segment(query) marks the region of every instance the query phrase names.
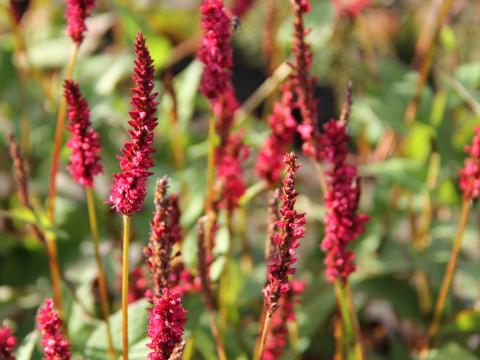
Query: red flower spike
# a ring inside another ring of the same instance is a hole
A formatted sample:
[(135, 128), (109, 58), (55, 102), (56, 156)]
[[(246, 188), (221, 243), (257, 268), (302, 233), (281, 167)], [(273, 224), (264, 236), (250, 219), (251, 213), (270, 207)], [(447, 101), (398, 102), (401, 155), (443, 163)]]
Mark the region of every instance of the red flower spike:
[(54, 308), (53, 299), (46, 299), (42, 308), (40, 309), (36, 319), (38, 329), (41, 331), (41, 344), (43, 348), (44, 354), (43, 360), (68, 360), (71, 358), (70, 345), (61, 331), (62, 325), (62, 321), (58, 313)]
[(8, 325), (3, 325), (5, 326), (0, 327), (0, 359), (5, 360), (15, 360), (15, 357), (13, 353), (15, 347), (17, 343), (17, 341), (10, 328)]
[(71, 138), (66, 145), (72, 150), (70, 158), (69, 170), (74, 180), (81, 185), (87, 187), (93, 187), (94, 176), (102, 172), (102, 168), (99, 155), (100, 147), (100, 139), (98, 133), (90, 128), (90, 115), (87, 100), (82, 97), (78, 84), (70, 80), (66, 80), (64, 86), (65, 96), (68, 106), (67, 114), (69, 121), (67, 129), (71, 134)]
[(232, 55), (233, 51), (231, 43), (232, 29), (231, 19), (226, 10), (222, 0), (204, 0), (200, 8), (202, 16), (202, 28), (204, 34), (201, 47), (198, 53), (198, 57), (204, 65), (204, 69), (200, 86), (201, 93), (212, 101), (218, 100), (221, 95), (226, 92), (230, 85), (231, 71), (233, 64)]
[(263, 291), (265, 298), (265, 303), (267, 311), (271, 316), (278, 307), (281, 295), (286, 293), (290, 290), (289, 275), (295, 274), (295, 269), (293, 266), (297, 259), (295, 252), (299, 245), (299, 239), (303, 238), (304, 234), (304, 230), (305, 218), (304, 214), (299, 214), (295, 209), (296, 198), (298, 194), (295, 189), (295, 174), (299, 167), (297, 164), (297, 159), (294, 153), (286, 154), (284, 160), (286, 170), (286, 174), (282, 183), (282, 190), (278, 194), (280, 202), (280, 219), (277, 223), (278, 230), (273, 235), (274, 250), (271, 255), (267, 270), (267, 284)]
[(153, 306), (150, 310), (149, 319), (149, 324), (147, 334), (151, 341), (146, 346), (153, 351), (147, 357), (148, 360), (169, 360), (174, 350), (182, 344), (182, 340), (186, 318), (186, 312), (183, 307), (181, 297), (177, 294), (165, 288), (162, 295), (153, 297)]
[(302, 122), (297, 129), (301, 136), (303, 141), (302, 149), (306, 155), (315, 159), (320, 159), (320, 155), (318, 147), (319, 133), (317, 125), (317, 103), (314, 95), (316, 79), (310, 75), (310, 71), (313, 58), (309, 44), (304, 40), (310, 30), (306, 30), (304, 24), (304, 15), (310, 11), (310, 4), (308, 0), (291, 0), (294, 19), (294, 29), (293, 50), (296, 60), (293, 66), (293, 87), (296, 91), (298, 104), (302, 117)]
[(324, 125), (324, 133), (321, 137), (322, 157), (331, 165), (331, 169), (327, 172), (328, 180), (328, 191), (325, 196), (325, 205), (327, 209), (325, 224), (325, 235), (321, 246), (326, 255), (324, 262), (326, 268), (325, 273), (328, 281), (333, 282), (337, 279), (344, 282), (355, 269), (355, 257), (352, 251), (347, 249), (347, 245), (358, 237), (364, 230), (364, 225), (368, 220), (368, 216), (364, 214), (357, 214), (358, 204), (360, 193), (359, 181), (356, 167), (345, 164), (348, 152), (348, 137), (346, 129), (347, 123), (343, 121), (331, 120)]
[(66, 4), (65, 17), (67, 20), (67, 33), (78, 46), (83, 42), (85, 32), (88, 30), (85, 23), (87, 18), (95, 6), (95, 0), (66, 0)]
[(297, 125), (292, 113), (294, 106), (293, 94), (291, 90), (291, 84), (286, 84), (283, 88), (281, 100), (274, 105), (272, 114), (268, 117), (268, 122), (271, 129), (271, 133), (264, 144), (260, 149), (256, 165), (256, 173), (272, 186), (280, 180), (281, 171), (283, 166), (283, 157), (286, 152), (286, 147), (293, 142)]
[(153, 166), (152, 154), (154, 151), (153, 146), (154, 130), (157, 124), (156, 111), (158, 103), (154, 100), (158, 94), (153, 92), (154, 82), (154, 72), (153, 61), (146, 46), (144, 37), (138, 32), (135, 43), (135, 52), (136, 56), (134, 73), (132, 77), (137, 87), (132, 89), (133, 95), (131, 100), (132, 108), (130, 115), (131, 119), (128, 123), (133, 128), (128, 132), (132, 140), (125, 143), (122, 149), (123, 156), (118, 156), (122, 172), (114, 175), (114, 181), (110, 197), (108, 201), (116, 211), (129, 216), (141, 210), (146, 194), (146, 180), (153, 174), (149, 171)]
[(471, 156), (465, 160), (464, 167), (460, 171), (459, 186), (463, 193), (464, 200), (471, 200), (480, 197), (480, 126), (474, 130), (474, 137), (471, 145), (465, 146), (465, 152)]
[(229, 141), (225, 146), (221, 146), (217, 148), (215, 153), (216, 171), (218, 177), (222, 182), (222, 189), (223, 197), (220, 206), (225, 208), (231, 213), (238, 205), (238, 201), (245, 192), (246, 188), (242, 163), (249, 157), (249, 149), (243, 142), (243, 131), (229, 136), (228, 141)]

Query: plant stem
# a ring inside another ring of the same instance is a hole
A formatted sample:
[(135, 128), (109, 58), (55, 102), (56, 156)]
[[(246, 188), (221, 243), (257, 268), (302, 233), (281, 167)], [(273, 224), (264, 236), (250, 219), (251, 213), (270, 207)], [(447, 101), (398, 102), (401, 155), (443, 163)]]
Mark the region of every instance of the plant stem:
[(131, 218), (127, 215), (123, 215), (123, 245), (122, 268), (122, 344), (123, 360), (128, 360), (128, 299), (129, 277), (129, 244), (130, 230)]
[[(53, 153), (52, 160), (50, 179), (48, 210), (48, 216), (52, 225), (54, 224), (55, 210), (56, 186), (56, 177), (58, 170), (59, 157), (62, 144), (62, 137), (64, 129), (64, 125), (67, 105), (65, 97), (62, 91), (57, 118)], [(78, 52), (78, 45), (74, 44), (72, 50), (66, 72), (65, 80), (71, 80), (75, 65)]]
[(351, 299), (351, 294), (347, 283), (343, 284), (338, 279), (334, 284), (337, 301), (343, 321), (344, 329), (346, 337), (345, 341), (347, 345), (348, 350), (347, 359), (363, 360), (364, 358), (362, 349), (358, 335), (359, 331), (355, 313)]
[(221, 339), (221, 334), (215, 317), (215, 313), (214, 309), (209, 309), (209, 313), (210, 323), (213, 335), (215, 340), (217, 351), (217, 355), (219, 360), (227, 360), (227, 358), (222, 338)]
[(433, 320), (429, 328), (428, 334), (430, 339), (436, 335), (438, 329), (448, 293), (450, 288), (462, 242), (463, 237), (471, 205), (470, 201), (463, 199), (459, 225), (455, 238), (450, 258), (443, 280), (440, 292), (438, 296), (437, 302), (435, 307)]
[(205, 213), (207, 217), (207, 221), (205, 225), (205, 229), (206, 251), (208, 256), (210, 256), (212, 251), (213, 243), (212, 237), (213, 229), (213, 224), (215, 216), (214, 212), (215, 212), (213, 203), (214, 201), (214, 191), (215, 169), (215, 138), (216, 134), (215, 125), (215, 118), (213, 113), (209, 120), (208, 149), (207, 172), (207, 183), (205, 207)]
[(355, 353), (356, 359), (365, 359), (362, 343), (362, 339), (360, 327), (357, 315), (353, 301), (353, 298), (350, 286), (347, 281), (344, 285), (345, 294), (347, 299), (347, 303), (352, 321), (353, 328), (355, 336)]
[(87, 205), (91, 232), (94, 248), (95, 259), (97, 264), (98, 274), (98, 280), (100, 299), (103, 318), (105, 322), (109, 357), (113, 360), (117, 358), (114, 349), (110, 325), (108, 320), (110, 315), (106, 279), (105, 273), (101, 257), (100, 250), (98, 226), (97, 222), (95, 206), (94, 193), (92, 187), (86, 187), (85, 190), (86, 191)]
[(254, 360), (259, 360), (262, 358), (269, 330), (272, 317), (273, 314), (270, 312), (266, 312), (265, 315), (264, 319), (261, 326), (261, 331), (254, 355)]
[(50, 271), (54, 300), (55, 306), (58, 310), (62, 319), (64, 319), (64, 314), (63, 299), (61, 287), (61, 281), (60, 266), (59, 268), (57, 249), (55, 235), (46, 235), (46, 249)]
[(328, 190), (328, 187), (325, 173), (323, 168), (320, 162), (316, 161), (315, 160), (315, 165), (317, 170), (318, 178), (320, 187), (323, 194), (326, 194)]

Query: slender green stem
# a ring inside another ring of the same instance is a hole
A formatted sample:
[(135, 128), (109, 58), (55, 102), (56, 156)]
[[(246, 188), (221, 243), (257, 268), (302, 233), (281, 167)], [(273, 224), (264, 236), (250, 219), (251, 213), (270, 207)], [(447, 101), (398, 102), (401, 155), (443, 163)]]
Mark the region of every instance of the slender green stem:
[(106, 279), (104, 268), (100, 252), (100, 243), (97, 220), (96, 215), (94, 193), (92, 187), (85, 187), (87, 204), (91, 232), (94, 248), (94, 253), (98, 271), (98, 279), (100, 299), (102, 311), (103, 319), (105, 323), (108, 346), (108, 351), (110, 359), (116, 359), (116, 354), (113, 346), (113, 342), (109, 320), (110, 313)]
[(266, 312), (262, 322), (261, 323), (261, 330), (254, 353), (254, 360), (259, 360), (262, 358), (266, 343), (267, 337), (270, 327), (272, 316), (271, 312)]
[(205, 206), (205, 213), (207, 217), (207, 221), (205, 225), (205, 229), (206, 251), (208, 256), (210, 256), (213, 245), (213, 241), (212, 237), (213, 231), (213, 227), (216, 216), (214, 206), (214, 192), (215, 170), (215, 139), (216, 135), (215, 124), (215, 118), (213, 113), (209, 120), (208, 148), (207, 177), (207, 184)]
[(123, 245), (122, 268), (122, 346), (123, 360), (128, 360), (128, 299), (129, 277), (129, 244), (130, 232), (131, 218), (127, 215), (123, 215)]
[(336, 296), (343, 322), (345, 335), (345, 340), (348, 350), (347, 359), (363, 360), (364, 358), (360, 342), (358, 338), (356, 329), (359, 325), (356, 325), (356, 315), (351, 314), (354, 312), (351, 300), (349, 299), (351, 296), (348, 286), (337, 280), (334, 284)]
[(59, 264), (58, 259), (58, 254), (55, 235), (46, 235), (46, 249), (50, 271), (54, 300), (55, 306), (58, 310), (62, 319), (65, 319), (64, 316), (63, 298), (61, 288), (61, 276)]
[(471, 205), (471, 202), (467, 200), (463, 200), (461, 211), (459, 226), (455, 238), (450, 258), (443, 280), (441, 289), (437, 301), (434, 312), (434, 316), (428, 332), (430, 339), (436, 335), (444, 308), (453, 277), (455, 270), (458, 257), (460, 251), (464, 233)]

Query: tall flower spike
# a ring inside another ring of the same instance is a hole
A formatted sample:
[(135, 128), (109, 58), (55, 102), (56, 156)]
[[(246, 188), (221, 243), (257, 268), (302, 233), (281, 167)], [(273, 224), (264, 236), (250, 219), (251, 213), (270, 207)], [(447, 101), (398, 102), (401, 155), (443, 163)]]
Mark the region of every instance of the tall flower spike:
[(265, 302), (267, 313), (271, 316), (278, 307), (280, 298), (282, 294), (286, 294), (290, 289), (289, 276), (295, 273), (295, 269), (293, 266), (297, 259), (295, 252), (299, 245), (299, 239), (303, 238), (304, 234), (305, 215), (298, 213), (295, 209), (296, 198), (298, 194), (295, 188), (295, 174), (299, 167), (297, 164), (297, 159), (294, 153), (290, 153), (285, 156), (284, 160), (286, 172), (282, 185), (282, 189), (279, 193), (280, 207), (280, 219), (277, 224), (278, 229), (273, 236), (273, 240), (275, 247), (271, 255), (267, 270), (267, 284), (264, 290)]
[(460, 175), (459, 186), (463, 193), (464, 200), (471, 200), (480, 197), (480, 125), (474, 130), (474, 137), (471, 145), (465, 146), (465, 152), (471, 156), (465, 160), (464, 167), (460, 171)]
[(148, 360), (169, 360), (175, 349), (182, 345), (182, 340), (186, 318), (186, 311), (184, 310), (181, 298), (179, 294), (172, 292), (165, 288), (162, 295), (153, 297), (153, 307), (150, 311), (149, 318), (149, 324), (147, 334), (152, 341), (146, 345), (149, 349), (153, 350), (147, 357)]
[(88, 30), (85, 23), (87, 18), (95, 6), (95, 0), (66, 0), (66, 4), (65, 17), (67, 20), (67, 34), (71, 37), (73, 42), (78, 46), (81, 44), (84, 38), (84, 33)]
[(54, 308), (53, 301), (52, 299), (46, 299), (42, 308), (40, 309), (36, 319), (38, 328), (41, 332), (42, 337), (41, 342), (44, 352), (43, 360), (68, 360), (71, 358), (70, 347), (69, 343), (61, 332), (62, 322), (58, 313)]
[(131, 141), (125, 143), (122, 150), (123, 156), (118, 156), (122, 172), (114, 175), (114, 182), (109, 200), (109, 202), (116, 211), (129, 216), (141, 210), (146, 194), (146, 180), (153, 174), (149, 171), (153, 166), (153, 160), (151, 156), (154, 151), (153, 146), (153, 133), (157, 124), (156, 111), (158, 103), (154, 100), (158, 94), (153, 92), (154, 84), (154, 72), (153, 61), (146, 46), (144, 37), (138, 32), (135, 43), (135, 50), (136, 58), (133, 79), (137, 86), (132, 90), (133, 94), (131, 101), (132, 107), (129, 124), (132, 128), (129, 132)]
[(327, 211), (325, 222), (325, 234), (321, 246), (326, 255), (324, 262), (326, 267), (325, 272), (327, 280), (332, 283), (337, 279), (344, 282), (355, 269), (354, 253), (347, 249), (347, 245), (358, 237), (364, 230), (364, 225), (368, 220), (368, 216), (364, 214), (357, 214), (360, 191), (359, 181), (356, 167), (347, 165), (346, 160), (348, 152), (348, 138), (345, 121), (338, 121), (333, 119), (324, 125), (324, 133), (320, 139), (324, 158), (331, 166), (328, 172), (328, 191), (325, 196), (325, 204)]
[(13, 352), (16, 345), (17, 341), (10, 328), (8, 325), (3, 325), (0, 329), (0, 360), (16, 360)]
[(150, 224), (151, 232), (148, 245), (143, 249), (147, 264), (151, 271), (156, 294), (160, 295), (163, 288), (170, 287), (170, 274), (173, 246), (181, 240), (181, 232), (179, 223), (180, 217), (180, 213), (178, 201), (178, 197), (174, 196), (167, 196), (167, 192), (169, 180), (167, 176), (157, 180), (155, 196), (155, 209), (153, 219)]
[(202, 16), (202, 28), (204, 34), (201, 47), (198, 53), (199, 60), (204, 64), (204, 69), (200, 86), (201, 93), (212, 101), (217, 100), (225, 92), (230, 85), (231, 69), (233, 65), (231, 40), (232, 30), (231, 19), (224, 6), (223, 0), (204, 0), (200, 8)]
[(99, 155), (100, 147), (100, 138), (97, 132), (91, 128), (89, 108), (86, 99), (82, 97), (78, 84), (71, 80), (66, 80), (64, 86), (65, 96), (68, 106), (67, 115), (69, 122), (67, 129), (71, 134), (71, 138), (66, 144), (72, 151), (70, 158), (69, 170), (74, 180), (81, 185), (87, 187), (93, 187), (94, 176), (102, 172), (102, 168)]
[(280, 179), (280, 176), (283, 165), (283, 157), (286, 152), (286, 147), (293, 142), (297, 125), (292, 113), (294, 106), (293, 94), (291, 88), (291, 83), (287, 83), (282, 90), (282, 95), (281, 100), (274, 104), (273, 111), (268, 119), (268, 123), (271, 129), (271, 133), (261, 148), (258, 157), (256, 165), (256, 173), (266, 181), (267, 181), (272, 188)]
[(297, 94), (298, 105), (300, 109), (302, 117), (302, 124), (297, 127), (304, 143), (302, 147), (303, 151), (306, 155), (318, 160), (320, 156), (318, 147), (319, 133), (317, 125), (317, 103), (314, 95), (316, 79), (310, 75), (310, 71), (313, 58), (309, 44), (304, 40), (310, 31), (305, 29), (304, 22), (304, 17), (310, 10), (310, 5), (309, 0), (291, 0), (292, 4), (292, 10), (294, 17), (294, 29), (293, 50), (296, 61), (293, 67), (294, 72), (293, 75), (294, 88)]

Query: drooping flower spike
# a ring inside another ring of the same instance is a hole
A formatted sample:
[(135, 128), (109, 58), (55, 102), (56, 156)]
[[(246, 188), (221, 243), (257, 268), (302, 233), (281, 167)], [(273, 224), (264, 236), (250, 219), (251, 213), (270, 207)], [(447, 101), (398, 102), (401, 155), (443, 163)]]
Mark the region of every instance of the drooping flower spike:
[(81, 185), (85, 187), (93, 187), (94, 176), (102, 172), (102, 167), (99, 156), (100, 146), (100, 138), (97, 132), (90, 128), (90, 116), (88, 103), (84, 97), (82, 97), (78, 84), (71, 80), (66, 80), (64, 85), (65, 95), (68, 106), (67, 115), (69, 122), (67, 129), (71, 134), (71, 138), (66, 144), (72, 151), (68, 168), (74, 180)]
[(272, 241), (275, 245), (270, 257), (267, 269), (267, 284), (263, 291), (265, 298), (265, 302), (267, 313), (271, 316), (279, 306), (280, 297), (288, 292), (290, 288), (289, 276), (295, 273), (295, 269), (293, 266), (297, 260), (296, 250), (299, 245), (299, 241), (304, 235), (305, 215), (297, 212), (295, 209), (296, 199), (298, 194), (295, 188), (295, 174), (298, 170), (297, 159), (294, 153), (290, 153), (284, 156), (285, 171), (286, 173), (282, 182), (282, 188), (278, 195), (280, 202), (280, 219), (277, 224), (277, 230), (273, 235)]
[(17, 343), (17, 341), (10, 328), (7, 324), (0, 327), (0, 360), (15, 360), (14, 349)]
[(465, 152), (469, 154), (469, 156), (465, 161), (464, 165), (460, 172), (459, 186), (462, 192), (465, 200), (471, 200), (480, 197), (480, 125), (475, 129), (472, 144), (465, 146)]
[(67, 20), (67, 34), (71, 37), (73, 42), (78, 46), (83, 42), (85, 32), (87, 31), (86, 22), (87, 17), (89, 17), (91, 12), (95, 6), (95, 0), (66, 0), (66, 4), (65, 17)]
[(46, 299), (42, 308), (40, 309), (36, 319), (37, 327), (41, 333), (41, 344), (43, 348), (44, 355), (43, 360), (68, 360), (71, 358), (70, 345), (62, 333), (62, 321), (58, 313), (54, 308), (53, 301), (52, 299)]
[(129, 132), (131, 140), (125, 143), (122, 149), (122, 156), (118, 157), (120, 161), (121, 173), (114, 174), (114, 182), (108, 201), (117, 212), (130, 216), (140, 210), (145, 199), (147, 178), (153, 174), (149, 171), (153, 166), (152, 152), (154, 152), (153, 145), (153, 133), (157, 124), (156, 109), (158, 104), (155, 100), (158, 94), (153, 92), (154, 84), (154, 72), (153, 61), (146, 46), (145, 40), (142, 34), (138, 32), (135, 42), (135, 50), (136, 58), (133, 79), (137, 87), (132, 89), (133, 95), (131, 101), (132, 107), (129, 124), (132, 128)]
[(200, 8), (202, 16), (202, 27), (204, 34), (201, 47), (198, 53), (198, 57), (204, 65), (204, 69), (200, 86), (200, 90), (204, 96), (214, 102), (227, 91), (230, 85), (231, 73), (231, 69), (233, 65), (232, 55), (233, 51), (231, 43), (232, 30), (231, 19), (224, 6), (223, 0), (204, 0)]
[(325, 235), (321, 247), (326, 254), (325, 261), (325, 274), (328, 281), (332, 283), (336, 280), (345, 281), (355, 269), (355, 257), (353, 252), (347, 248), (348, 244), (355, 240), (364, 230), (364, 226), (368, 219), (367, 215), (357, 213), (360, 194), (360, 185), (356, 167), (347, 164), (348, 144), (347, 121), (338, 121), (333, 119), (324, 125), (324, 133), (321, 137), (322, 156), (331, 167), (327, 173), (328, 179), (328, 191), (325, 195), (325, 205), (327, 209), (325, 224)]
[(182, 300), (179, 294), (172, 292), (166, 287), (160, 296), (153, 296), (153, 306), (150, 310), (149, 319), (149, 324), (147, 334), (151, 341), (147, 345), (149, 349), (154, 350), (148, 356), (148, 360), (169, 360), (172, 354), (178, 347), (182, 346), (184, 329), (186, 318), (186, 312), (183, 307)]

